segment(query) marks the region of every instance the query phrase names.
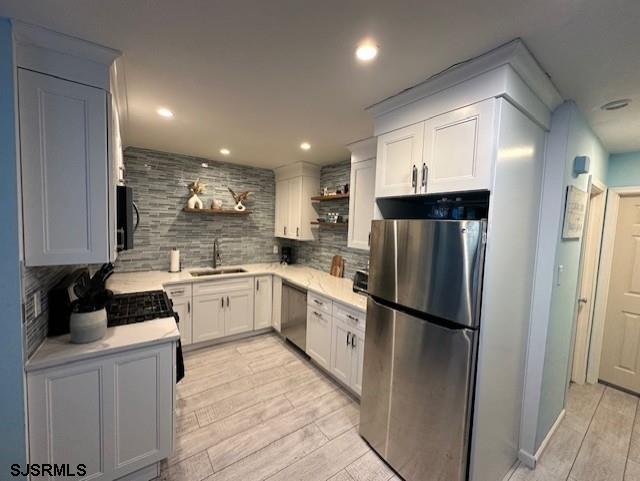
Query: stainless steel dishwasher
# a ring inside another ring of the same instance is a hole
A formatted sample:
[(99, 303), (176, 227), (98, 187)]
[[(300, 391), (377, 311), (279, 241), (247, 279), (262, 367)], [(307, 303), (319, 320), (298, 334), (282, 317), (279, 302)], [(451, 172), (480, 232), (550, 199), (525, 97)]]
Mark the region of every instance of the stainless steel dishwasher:
[(283, 336), (305, 352), (306, 350), (306, 328), (307, 292), (308, 291), (283, 281), (282, 300), (282, 332)]

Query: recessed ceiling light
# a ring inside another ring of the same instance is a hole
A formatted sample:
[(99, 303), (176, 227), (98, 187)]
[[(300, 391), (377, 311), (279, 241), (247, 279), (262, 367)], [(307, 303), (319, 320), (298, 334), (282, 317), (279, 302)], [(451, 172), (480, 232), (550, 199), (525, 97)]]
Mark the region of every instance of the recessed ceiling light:
[(312, 147), (311, 146), (308, 142), (304, 142), (300, 144), (300, 148), (303, 150), (308, 150)]
[(221, 150), (220, 148), (220, 153), (223, 155), (228, 155), (230, 154), (230, 150), (226, 148), (222, 148)]
[(631, 103), (631, 99), (619, 99), (607, 103), (601, 106), (601, 110), (612, 111), (622, 109), (626, 107)]
[(362, 43), (357, 47), (356, 52), (356, 56), (359, 60), (364, 62), (368, 62), (376, 58), (378, 52), (378, 48), (372, 41), (367, 41)]
[(166, 118), (172, 118), (174, 115), (172, 111), (164, 107), (161, 107), (157, 109), (158, 116), (159, 115)]

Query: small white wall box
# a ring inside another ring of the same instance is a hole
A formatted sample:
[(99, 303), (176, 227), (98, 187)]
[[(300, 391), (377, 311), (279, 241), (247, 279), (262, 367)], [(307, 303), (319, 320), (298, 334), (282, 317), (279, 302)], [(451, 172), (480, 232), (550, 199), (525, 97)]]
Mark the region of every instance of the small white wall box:
[(574, 171), (576, 175), (589, 173), (590, 159), (588, 156), (577, 156), (574, 160)]

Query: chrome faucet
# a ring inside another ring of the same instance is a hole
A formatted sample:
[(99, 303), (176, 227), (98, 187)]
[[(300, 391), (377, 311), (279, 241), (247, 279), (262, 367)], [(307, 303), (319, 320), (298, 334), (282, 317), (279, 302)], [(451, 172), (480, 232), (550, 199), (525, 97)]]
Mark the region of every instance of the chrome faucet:
[(218, 240), (219, 239), (215, 238), (213, 244), (213, 269), (217, 268), (220, 263), (221, 266), (221, 259), (219, 251), (219, 245)]

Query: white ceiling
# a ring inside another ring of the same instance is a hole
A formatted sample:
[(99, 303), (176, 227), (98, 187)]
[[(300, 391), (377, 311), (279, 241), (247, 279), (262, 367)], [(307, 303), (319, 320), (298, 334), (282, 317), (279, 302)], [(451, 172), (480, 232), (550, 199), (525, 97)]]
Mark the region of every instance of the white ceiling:
[[(233, 154), (224, 160), (269, 168), (303, 159), (323, 165), (349, 157), (344, 145), (372, 134), (372, 119), (363, 108), (426, 78), (451, 64), (479, 54), (516, 37), (522, 37), (565, 98), (574, 98), (610, 152), (640, 150), (640, 2), (636, 0), (318, 0), (46, 0), (1, 0), (0, 15), (35, 23), (123, 51), (129, 114), (123, 140), (129, 145), (220, 159), (219, 148), (228, 147)], [(381, 50), (376, 62), (365, 66), (354, 60), (354, 49), (362, 37), (375, 37)], [(616, 98), (634, 98), (632, 107), (616, 112), (600, 112), (599, 105)], [(176, 117), (170, 121), (156, 115), (158, 105), (172, 109)], [(299, 144), (307, 139), (313, 147), (307, 152), (300, 151)]]

